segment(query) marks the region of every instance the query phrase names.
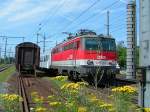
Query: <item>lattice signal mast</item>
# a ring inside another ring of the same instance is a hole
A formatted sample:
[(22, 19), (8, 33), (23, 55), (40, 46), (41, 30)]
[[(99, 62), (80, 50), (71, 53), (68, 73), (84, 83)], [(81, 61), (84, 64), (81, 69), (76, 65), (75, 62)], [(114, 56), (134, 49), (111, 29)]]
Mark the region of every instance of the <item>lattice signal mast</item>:
[(135, 64), (136, 60), (135, 62), (136, 58), (136, 42), (137, 44), (136, 40), (137, 41), (136, 37), (137, 39), (136, 34), (136, 1), (134, 0), (130, 0), (127, 5), (127, 61), (126, 59), (127, 67), (127, 73), (126, 78), (129, 79), (135, 79), (136, 77), (136, 62)]

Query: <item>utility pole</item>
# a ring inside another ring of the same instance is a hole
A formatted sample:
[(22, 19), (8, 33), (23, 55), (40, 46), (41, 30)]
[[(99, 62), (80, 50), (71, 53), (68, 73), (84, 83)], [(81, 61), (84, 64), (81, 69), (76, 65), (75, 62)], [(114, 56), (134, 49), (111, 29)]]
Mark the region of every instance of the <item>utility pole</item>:
[(38, 42), (39, 33), (37, 33), (37, 42), (36, 42), (38, 46), (39, 40)]
[(109, 20), (109, 11), (107, 11), (107, 26), (106, 24), (107, 28), (107, 35), (109, 38), (110, 33), (109, 35), (109, 27), (110, 29)]
[(11, 48), (10, 46), (8, 53), (8, 61), (10, 65), (10, 56)]
[(149, 39), (150, 33), (150, 9), (149, 11), (150, 7), (150, 0), (139, 0), (140, 8), (140, 29), (139, 27), (140, 31), (139, 41), (140, 47), (139, 53), (140, 55), (139, 61), (140, 67), (142, 70), (142, 78), (139, 85), (139, 98), (138, 102), (139, 104), (142, 108), (142, 109), (146, 108), (150, 108), (150, 54), (149, 56), (150, 52), (150, 37)]
[(0, 64), (1, 62), (1, 45), (0, 47)]
[(7, 45), (7, 41), (8, 37), (5, 37), (5, 47), (4, 56), (6, 62), (6, 55)]
[(41, 24), (40, 22), (39, 27), (37, 33), (37, 46), (39, 42), (39, 38), (38, 40), (40, 34), (39, 33), (41, 29)]
[(6, 62), (6, 57), (7, 57), (6, 53), (7, 51), (8, 39), (10, 38), (14, 39), (18, 38), (22, 38), (24, 42), (24, 38), (26, 37), (18, 37), (8, 36), (0, 36), (0, 37), (4, 37), (2, 38), (5, 39), (5, 46), (4, 57)]
[(56, 44), (57, 46), (57, 42), (56, 40)]
[(23, 43), (25, 39), (25, 37), (21, 37), (23, 38)]
[(45, 53), (45, 43), (46, 39), (45, 34), (44, 32), (43, 41), (43, 53)]
[(46, 41), (46, 37), (44, 32), (44, 36), (43, 34), (37, 34), (42, 37), (43, 37), (43, 40), (42, 41), (38, 41), (38, 43), (44, 42), (43, 43), (43, 54), (45, 52), (46, 44), (46, 42), (53, 42), (51, 41)]

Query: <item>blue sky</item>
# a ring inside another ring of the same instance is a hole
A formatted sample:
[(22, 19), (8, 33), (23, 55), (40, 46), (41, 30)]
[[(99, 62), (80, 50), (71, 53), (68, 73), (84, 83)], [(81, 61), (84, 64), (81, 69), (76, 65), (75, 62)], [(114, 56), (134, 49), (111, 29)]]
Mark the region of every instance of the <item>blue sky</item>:
[[(110, 12), (110, 30), (111, 34), (116, 40), (117, 41), (126, 41), (126, 6), (127, 0), (100, 0), (96, 2), (98, 0), (0, 0), (0, 35), (3, 35), (17, 37), (25, 37), (25, 41), (37, 42), (36, 41), (36, 35), (39, 28), (40, 26), (41, 28), (42, 29), (38, 32), (43, 35), (45, 33), (46, 37), (48, 41), (46, 45), (46, 49), (48, 49), (56, 44), (56, 40), (58, 43), (64, 40), (66, 36), (66, 35), (62, 34), (62, 32), (73, 32), (73, 33), (80, 29), (84, 29), (84, 28), (93, 30), (97, 32), (99, 34), (101, 33), (106, 34), (106, 13), (108, 9)], [(8, 39), (8, 44), (18, 44), (18, 43), (22, 42), (22, 39), (10, 39), (12, 38)], [(86, 11), (83, 15), (78, 18), (77, 17), (86, 9), (92, 5), (95, 1), (96, 3), (93, 7)], [(3, 51), (4, 51), (4, 39), (0, 37), (0, 45)], [(15, 45), (8, 45), (7, 50), (7, 51), (12, 50), (10, 51), (14, 51), (14, 49)], [(42, 40), (42, 37), (40, 35), (39, 40)], [(43, 47), (42, 43), (40, 43), (41, 48)]]

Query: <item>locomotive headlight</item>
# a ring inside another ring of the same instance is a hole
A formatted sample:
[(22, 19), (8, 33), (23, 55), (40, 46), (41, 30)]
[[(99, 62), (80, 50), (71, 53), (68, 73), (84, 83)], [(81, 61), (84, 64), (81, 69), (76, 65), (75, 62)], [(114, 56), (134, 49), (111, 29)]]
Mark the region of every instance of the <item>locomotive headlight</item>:
[(87, 63), (87, 65), (94, 65), (94, 62), (92, 60), (88, 60)]
[(109, 65), (116, 65), (116, 62), (115, 61), (111, 61), (110, 60)]
[(113, 61), (113, 65), (116, 65), (116, 61)]

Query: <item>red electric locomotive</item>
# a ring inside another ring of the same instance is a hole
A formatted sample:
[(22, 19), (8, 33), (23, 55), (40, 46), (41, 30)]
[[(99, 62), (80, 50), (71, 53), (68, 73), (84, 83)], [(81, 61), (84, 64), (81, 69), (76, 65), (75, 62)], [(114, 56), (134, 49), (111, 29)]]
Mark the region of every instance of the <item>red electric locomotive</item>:
[(52, 49), (51, 56), (51, 66), (56, 69), (58, 69), (59, 73), (68, 74), (68, 75), (70, 79), (74, 79), (87, 78), (92, 80), (91, 78), (96, 75), (97, 76), (109, 79), (114, 78), (115, 76), (117, 62), (115, 61), (117, 60), (116, 49), (115, 39), (110, 37), (107, 37), (103, 35), (98, 35), (94, 32), (89, 30), (81, 30), (80, 32), (75, 35), (77, 36), (68, 37), (67, 41), (65, 41), (57, 45)]

